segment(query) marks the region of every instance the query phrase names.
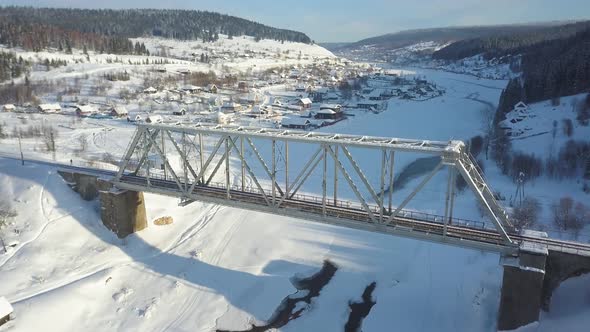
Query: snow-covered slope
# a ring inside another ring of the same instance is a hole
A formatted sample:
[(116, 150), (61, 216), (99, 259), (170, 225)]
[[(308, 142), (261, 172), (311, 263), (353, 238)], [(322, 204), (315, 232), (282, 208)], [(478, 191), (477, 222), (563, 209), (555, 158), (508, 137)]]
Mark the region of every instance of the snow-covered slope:
[[(317, 271), (325, 259), (331, 260), (340, 268), (302, 317), (289, 323), (282, 331), (337, 331), (342, 329), (348, 314), (348, 301), (358, 301), (364, 288), (372, 281), (378, 282), (373, 297), (377, 303), (363, 324), (364, 331), (382, 331), (384, 326), (396, 326), (402, 330), (425, 330), (456, 331), (458, 326), (463, 330), (493, 330), (501, 273), (498, 256), (287, 218), (198, 203), (180, 208), (173, 199), (151, 195), (146, 196), (150, 224), (148, 229), (121, 241), (101, 225), (96, 203), (83, 201), (69, 189), (53, 169), (41, 166), (18, 167), (13, 160), (0, 159), (0, 179), (3, 189), (16, 197), (15, 206), (21, 212), (16, 221), (24, 240), (0, 260), (0, 292), (14, 304), (16, 319), (0, 330), (28, 331), (105, 330), (137, 330), (148, 331), (181, 330), (246, 329), (248, 324), (267, 320), (284, 297), (296, 291), (289, 279), (295, 275), (307, 276)], [(173, 216), (174, 224), (156, 227), (150, 222), (163, 215)]]

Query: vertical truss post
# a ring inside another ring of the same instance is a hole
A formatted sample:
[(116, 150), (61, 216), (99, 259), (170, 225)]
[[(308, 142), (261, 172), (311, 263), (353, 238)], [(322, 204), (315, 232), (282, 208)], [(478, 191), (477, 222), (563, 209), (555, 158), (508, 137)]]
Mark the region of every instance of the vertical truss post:
[(322, 183), (322, 213), (324, 217), (326, 216), (327, 186), (327, 181), (326, 177), (327, 173), (327, 160), (328, 146), (324, 144), (323, 162)]
[[(334, 206), (337, 206), (338, 188), (338, 171), (337, 164), (335, 161), (334, 166), (334, 181), (333, 198), (333, 202)], [(336, 145), (334, 147), (334, 153), (337, 159), (339, 156), (338, 151), (340, 146)]]
[[(185, 191), (188, 195), (188, 169), (187, 165), (188, 161), (187, 151), (186, 140), (186, 134), (184, 131), (182, 134), (182, 151), (183, 149), (181, 156), (183, 162), (184, 182)], [(170, 135), (169, 131), (168, 134)]]
[(229, 142), (231, 138), (229, 135), (226, 137), (225, 144), (225, 150), (226, 148), (225, 155), (225, 172), (226, 192), (226, 198), (229, 199), (230, 197), (230, 146)]
[(276, 140), (273, 139), (272, 142), (272, 148), (271, 146), (272, 154), (271, 172), (272, 190), (272, 202), (273, 206), (276, 206), (276, 187), (277, 189), (276, 182)]
[(449, 208), (451, 192), (453, 184), (453, 172), (454, 168), (452, 167), (448, 167), (448, 180), (446, 193), (445, 200), (444, 219), (443, 220), (443, 237), (446, 237), (447, 233), (447, 228), (449, 212)]
[[(198, 134), (199, 144), (199, 149), (200, 167), (199, 171), (203, 170), (204, 166), (204, 158), (203, 141), (202, 134), (200, 133)], [(197, 181), (199, 180), (198, 178)]]
[(245, 157), (244, 152), (244, 140), (243, 136), (240, 136), (240, 150), (239, 154), (244, 158), (241, 158), (241, 190), (244, 191), (245, 191), (245, 172), (246, 172), (244, 160)]
[(289, 191), (289, 146), (288, 141), (284, 141), (285, 149), (285, 195), (287, 195), (288, 197)]
[(448, 219), (449, 217), (449, 224), (452, 224), (453, 213), (454, 205), (455, 194), (456, 186), (456, 182), (457, 172), (455, 168), (452, 168), (451, 191), (450, 197), (449, 214)]
[(389, 190), (388, 194), (389, 198), (388, 209), (388, 213), (391, 214), (392, 212), (392, 200), (394, 185), (394, 170), (395, 152), (392, 150), (390, 153), (389, 175)]
[[(167, 160), (165, 145), (165, 141), (164, 130), (160, 130), (161, 139), (162, 149), (162, 155), (163, 159)], [(167, 180), (167, 170), (165, 165), (164, 168), (164, 179)]]
[(116, 178), (119, 179), (121, 178), (125, 170), (128, 165), (133, 154), (136, 148), (138, 143), (143, 136), (145, 130), (142, 128), (137, 128), (135, 132), (135, 134), (124, 156), (123, 161), (117, 174)]
[(381, 162), (381, 166), (380, 187), (380, 197), (379, 195), (380, 200), (377, 202), (379, 206), (379, 222), (383, 224), (384, 218), (383, 219), (384, 212), (384, 205), (385, 197), (384, 199), (385, 192), (386, 160), (387, 155), (385, 154), (387, 153), (385, 149), (382, 150)]

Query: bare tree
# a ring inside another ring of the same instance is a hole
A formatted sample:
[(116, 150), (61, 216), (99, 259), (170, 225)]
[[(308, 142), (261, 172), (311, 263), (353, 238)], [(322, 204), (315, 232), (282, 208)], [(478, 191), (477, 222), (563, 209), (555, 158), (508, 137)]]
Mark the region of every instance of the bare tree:
[(86, 134), (81, 134), (83, 135), (78, 136), (77, 141), (78, 139), (79, 147), (79, 151), (82, 152), (86, 151), (86, 150), (88, 146), (88, 138)]
[(3, 238), (3, 234), (2, 230), (7, 224), (9, 220), (15, 217), (16, 217), (17, 213), (16, 212), (12, 207), (9, 201), (5, 200), (6, 199), (1, 199), (0, 202), (0, 241), (3, 248), (6, 253), (7, 250), (6, 245)]
[(49, 152), (54, 152), (56, 151), (56, 147), (55, 143), (57, 136), (57, 131), (52, 126), (48, 126), (43, 128), (43, 132), (44, 142), (46, 149)]
[(573, 199), (570, 197), (564, 197), (557, 202), (552, 205), (552, 211), (555, 225), (560, 229), (567, 231), (571, 231), (577, 235), (579, 231), (583, 226), (582, 219), (577, 216), (574, 208), (575, 204)]
[(526, 197), (519, 206), (515, 207), (512, 214), (514, 226), (520, 229), (530, 228), (532, 226), (536, 223), (541, 210), (541, 206), (537, 199), (530, 197)]

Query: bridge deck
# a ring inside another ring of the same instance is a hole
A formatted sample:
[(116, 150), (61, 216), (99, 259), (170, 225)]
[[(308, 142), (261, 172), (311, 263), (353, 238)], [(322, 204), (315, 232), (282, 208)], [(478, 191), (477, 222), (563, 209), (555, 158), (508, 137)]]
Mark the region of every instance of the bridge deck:
[[(462, 219), (452, 219), (452, 224), (448, 226), (445, 233), (444, 217), (411, 211), (405, 211), (390, 224), (381, 223), (372, 221), (365, 210), (348, 202), (340, 201), (335, 205), (325, 205), (325, 211), (320, 197), (303, 195), (295, 195), (292, 199), (287, 199), (277, 208), (266, 205), (265, 194), (267, 200), (272, 200), (272, 196), (267, 193), (263, 194), (258, 192), (230, 189), (230, 195), (228, 199), (226, 187), (212, 185), (206, 186), (196, 186), (192, 193), (187, 197), (186, 193), (182, 192), (175, 181), (154, 178), (150, 178), (149, 186), (145, 177), (126, 174), (115, 184), (119, 187), (125, 189), (143, 191), (177, 197), (182, 197), (254, 210), (330, 223), (339, 224), (355, 228), (386, 233), (482, 250), (506, 253), (515, 253), (518, 249), (518, 245), (524, 241), (547, 245), (549, 250), (590, 256), (590, 245), (581, 243), (513, 234), (510, 235), (516, 242), (517, 246), (507, 246), (501, 237), (491, 225)], [(390, 215), (387, 211), (383, 211), (384, 221)], [(378, 207), (372, 206), (374, 213), (378, 215), (379, 211)]]

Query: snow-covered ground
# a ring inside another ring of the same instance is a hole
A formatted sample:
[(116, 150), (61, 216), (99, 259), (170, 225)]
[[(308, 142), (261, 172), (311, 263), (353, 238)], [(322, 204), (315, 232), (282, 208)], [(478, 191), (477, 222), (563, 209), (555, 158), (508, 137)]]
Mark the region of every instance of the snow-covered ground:
[[(97, 202), (84, 202), (64, 184), (53, 168), (28, 164), (21, 168), (17, 161), (0, 158), (0, 195), (14, 198), (13, 204), (20, 214), (6, 230), (11, 249), (0, 257), (0, 293), (14, 303), (16, 320), (0, 330), (31, 331), (42, 329), (52, 331), (76, 330), (209, 331), (219, 328), (243, 330), (251, 324), (269, 319), (282, 299), (296, 290), (289, 280), (294, 276), (309, 276), (319, 270), (324, 260), (329, 259), (339, 267), (334, 277), (304, 315), (285, 326), (282, 331), (341, 331), (348, 315), (348, 301), (359, 301), (364, 288), (373, 281), (378, 282), (373, 297), (377, 303), (363, 323), (363, 331), (401, 330), (406, 331), (494, 331), (502, 270), (495, 255), (270, 215), (199, 203), (178, 207), (175, 199), (146, 194), (149, 228), (120, 241), (101, 225)], [(346, 120), (321, 130), (328, 132), (437, 140), (466, 139), (484, 132), (482, 113), (495, 105), (506, 82), (419, 68), (407, 68), (404, 73), (427, 78), (447, 91), (444, 96), (420, 102), (392, 99), (387, 110), (381, 113), (357, 112)], [(53, 124), (59, 131), (55, 159), (66, 162), (92, 158), (102, 160), (107, 152), (116, 157), (122, 155), (135, 127), (123, 120), (75, 119), (65, 115), (21, 115), (0, 112), (0, 123), (5, 123), (9, 132), (14, 125)], [(560, 309), (543, 316), (539, 329), (549, 331), (559, 324), (572, 324), (570, 331), (576, 331), (590, 310), (576, 284), (584, 278), (569, 280), (556, 292), (552, 308), (565, 306), (567, 296), (578, 295), (580, 305), (574, 315)], [(409, 208), (436, 213), (444, 207), (446, 172), (440, 172), (410, 204)], [(516, 190), (513, 181), (501, 175), (491, 160), (485, 161), (487, 178), (492, 188), (508, 197)], [(456, 199), (456, 217), (479, 219), (480, 215), (470, 192), (462, 192)], [(527, 191), (541, 196), (548, 190), (558, 194), (572, 191), (573, 184), (542, 178)], [(26, 157), (52, 159), (52, 155), (45, 152), (41, 139), (22, 139)], [(14, 154), (18, 152), (18, 140), (8, 138), (0, 141), (0, 152)], [(418, 156), (398, 154), (395, 167), (400, 170)], [(372, 159), (351, 150), (363, 169), (371, 169)], [(409, 193), (420, 179), (414, 179), (394, 194), (398, 199)], [(152, 225), (153, 219), (170, 215), (175, 223), (165, 226)], [(83, 133), (89, 140), (85, 152), (76, 152)], [(318, 181), (311, 181), (304, 191), (318, 192)], [(366, 174), (373, 184), (378, 183), (377, 174)], [(305, 150), (291, 150), (294, 156), (305, 156)], [(296, 166), (306, 158), (291, 158)]]

